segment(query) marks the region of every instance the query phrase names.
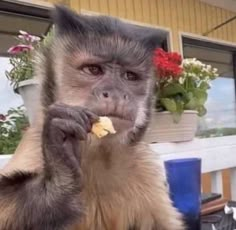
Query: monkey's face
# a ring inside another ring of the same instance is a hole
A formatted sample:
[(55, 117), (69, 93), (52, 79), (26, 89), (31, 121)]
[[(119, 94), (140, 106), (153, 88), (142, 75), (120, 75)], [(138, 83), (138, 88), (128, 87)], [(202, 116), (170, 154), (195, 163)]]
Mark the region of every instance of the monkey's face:
[(118, 132), (129, 130), (136, 127), (141, 128), (145, 128), (149, 117), (151, 97), (153, 88), (152, 52), (157, 42), (153, 40), (156, 38), (148, 29), (144, 29), (137, 26), (129, 25), (112, 18), (102, 17), (93, 17), (79, 16), (63, 8), (59, 8), (56, 17), (56, 22), (58, 35), (54, 43), (55, 71), (58, 84), (57, 87), (58, 100), (64, 103), (86, 107), (100, 116), (107, 116), (111, 118), (115, 128)]
[(150, 93), (152, 84), (151, 71), (148, 66), (149, 56), (139, 60), (141, 50), (142, 53), (142, 46), (135, 50), (136, 43), (120, 41), (120, 47), (118, 48), (116, 43), (113, 43), (113, 37), (96, 39), (96, 44), (91, 44), (91, 49), (89, 53), (87, 50), (76, 49), (66, 54), (61, 64), (60, 77), (61, 87), (59, 87), (61, 97), (60, 100), (67, 104), (78, 105), (88, 108), (100, 116), (109, 116), (113, 121), (116, 130), (133, 127), (141, 111), (144, 112), (147, 108), (147, 97)]

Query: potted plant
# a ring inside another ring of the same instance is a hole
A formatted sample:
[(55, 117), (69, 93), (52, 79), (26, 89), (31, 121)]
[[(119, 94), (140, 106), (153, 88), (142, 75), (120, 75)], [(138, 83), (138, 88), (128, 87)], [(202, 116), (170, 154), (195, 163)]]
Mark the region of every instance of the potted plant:
[(156, 88), (154, 112), (152, 113), (152, 117), (150, 127), (145, 137), (145, 140), (152, 143), (155, 142), (174, 142), (189, 141), (193, 139), (197, 130), (197, 126), (198, 116), (204, 116), (207, 112), (205, 105), (208, 96), (207, 92), (210, 88), (210, 82), (218, 76), (217, 69), (205, 64), (194, 58), (183, 59), (177, 52), (166, 52), (161, 49), (156, 49), (154, 57), (154, 66), (156, 70), (157, 83)]
[(52, 29), (42, 40), (38, 37), (30, 34), (24, 31), (20, 31), (20, 35), (18, 35), (17, 39), (19, 42), (19, 44), (10, 48), (7, 52), (11, 55), (10, 58), (10, 64), (12, 65), (12, 69), (10, 71), (6, 71), (6, 76), (10, 81), (10, 82), (13, 87), (14, 92), (20, 94), (23, 100), (26, 111), (29, 118), (29, 122), (32, 123), (34, 118), (35, 110), (35, 105), (38, 103), (35, 103), (38, 99), (39, 94), (37, 93), (38, 89), (38, 81), (34, 77), (34, 69), (35, 55), (39, 49), (40, 49), (44, 46), (48, 45), (52, 36)]

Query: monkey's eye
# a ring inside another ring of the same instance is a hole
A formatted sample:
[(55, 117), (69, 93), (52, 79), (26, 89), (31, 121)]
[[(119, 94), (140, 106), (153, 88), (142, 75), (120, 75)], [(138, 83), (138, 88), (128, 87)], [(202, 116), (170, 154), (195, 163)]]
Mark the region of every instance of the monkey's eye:
[(82, 70), (83, 71), (87, 74), (95, 76), (98, 76), (104, 74), (103, 68), (99, 65), (93, 64), (89, 64), (91, 65), (86, 65), (81, 68)]
[(132, 81), (136, 81), (140, 79), (140, 78), (137, 74), (133, 72), (127, 71), (126, 73), (125, 71), (124, 78), (125, 80)]

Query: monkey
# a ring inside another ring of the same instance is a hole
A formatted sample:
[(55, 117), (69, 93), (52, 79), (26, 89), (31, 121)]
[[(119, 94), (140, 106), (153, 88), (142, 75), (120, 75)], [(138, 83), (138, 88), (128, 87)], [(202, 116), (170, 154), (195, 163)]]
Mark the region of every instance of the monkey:
[[(35, 77), (40, 79), (40, 97), (37, 108), (37, 117), (24, 136), (11, 159), (1, 172), (0, 177), (0, 230), (181, 230), (185, 229), (181, 215), (172, 203), (166, 185), (165, 173), (158, 157), (142, 139), (147, 129), (150, 120), (153, 94), (155, 83), (152, 56), (156, 47), (160, 46), (160, 39), (156, 30), (131, 24), (110, 16), (91, 16), (81, 15), (63, 6), (56, 5), (52, 15), (55, 31), (55, 35), (51, 44), (41, 51), (35, 69)], [(98, 121), (100, 116), (110, 117), (116, 132), (100, 139), (91, 134), (91, 126)]]

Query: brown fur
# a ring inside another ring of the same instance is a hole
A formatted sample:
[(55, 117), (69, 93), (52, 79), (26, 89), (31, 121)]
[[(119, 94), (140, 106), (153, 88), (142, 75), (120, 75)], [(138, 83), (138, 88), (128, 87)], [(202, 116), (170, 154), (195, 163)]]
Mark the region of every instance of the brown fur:
[(168, 226), (174, 226), (174, 229), (182, 229), (181, 225), (177, 220), (179, 216), (171, 205), (167, 191), (164, 185), (164, 175), (156, 155), (150, 151), (148, 146), (142, 142), (138, 146), (123, 149), (121, 146), (116, 146), (116, 150), (110, 153), (110, 160), (111, 167), (107, 168), (107, 152), (92, 151), (85, 157), (82, 167), (86, 181), (92, 181), (86, 185), (83, 194), (84, 199), (86, 202), (86, 210), (88, 214), (82, 221), (82, 227), (79, 225), (78, 229), (102, 230), (103, 229), (129, 229), (130, 226), (136, 223), (137, 229), (144, 230), (152, 229), (156, 223), (156, 229), (172, 229)]
[[(116, 146), (116, 150), (108, 153), (106, 149), (99, 151), (93, 151), (99, 148), (91, 144), (90, 151), (86, 151), (83, 157), (82, 166), (83, 175), (86, 182), (82, 195), (85, 206), (85, 216), (74, 226), (67, 230), (128, 230), (130, 226), (136, 223), (137, 229), (142, 230), (173, 230), (171, 229), (180, 230), (184, 228), (179, 220), (180, 216), (172, 206), (165, 185), (163, 170), (157, 155), (149, 149), (145, 143), (140, 143), (138, 146), (122, 149), (122, 146)], [(33, 130), (29, 130), (27, 136), (31, 138), (23, 141), (22, 142), (12, 161), (7, 165), (6, 169), (22, 169), (32, 171), (40, 169), (41, 155), (36, 151), (32, 151), (32, 147), (37, 150), (38, 141), (32, 141), (32, 135)], [(31, 147), (25, 147), (29, 144), (30, 142)], [(21, 150), (24, 145), (24, 151)], [(156, 225), (156, 229), (152, 227)]]
[[(33, 225), (34, 230), (167, 230), (183, 230), (181, 216), (172, 206), (165, 183), (164, 172), (156, 153), (152, 152), (147, 144), (140, 142), (149, 120), (153, 83), (151, 61), (152, 49), (151, 35), (140, 41), (136, 41), (136, 29), (128, 30), (133, 35), (124, 39), (124, 35), (129, 34), (123, 24), (116, 21), (104, 18), (89, 21), (91, 31), (87, 34), (82, 22), (88, 20), (82, 17), (78, 21), (76, 16), (64, 9), (59, 9), (59, 15), (57, 21), (59, 29), (59, 34), (50, 49), (45, 50), (41, 57), (41, 64), (37, 68), (37, 77), (41, 78), (41, 103), (38, 110), (37, 122), (28, 130), (11, 160), (1, 173), (7, 178), (0, 180), (0, 230), (31, 230)], [(88, 140), (76, 139), (77, 135), (81, 138), (81, 133), (73, 127), (79, 124), (77, 115), (85, 114), (84, 107), (98, 115), (116, 115), (113, 121), (118, 133), (100, 140), (88, 133)], [(107, 73), (102, 76), (106, 79), (94, 83), (83, 71), (78, 71), (78, 66), (88, 62), (98, 63), (106, 60)], [(125, 68), (127, 68), (140, 75), (140, 80), (136, 82), (125, 82), (121, 77)], [(54, 130), (49, 130), (55, 118), (60, 120), (62, 126), (53, 126)], [(105, 91), (110, 93), (111, 97), (102, 100), (99, 93)], [(8, 192), (14, 190), (11, 197), (1, 191), (1, 181)], [(60, 128), (66, 129), (68, 136), (64, 139), (60, 137)], [(65, 148), (64, 144), (69, 139), (76, 150)], [(117, 32), (113, 32), (113, 25), (117, 25)], [(57, 102), (64, 103), (58, 107)], [(75, 135), (69, 136), (73, 131)], [(77, 164), (79, 168), (73, 168)], [(21, 173), (15, 175), (15, 171)], [(55, 144), (56, 139), (60, 141)]]

